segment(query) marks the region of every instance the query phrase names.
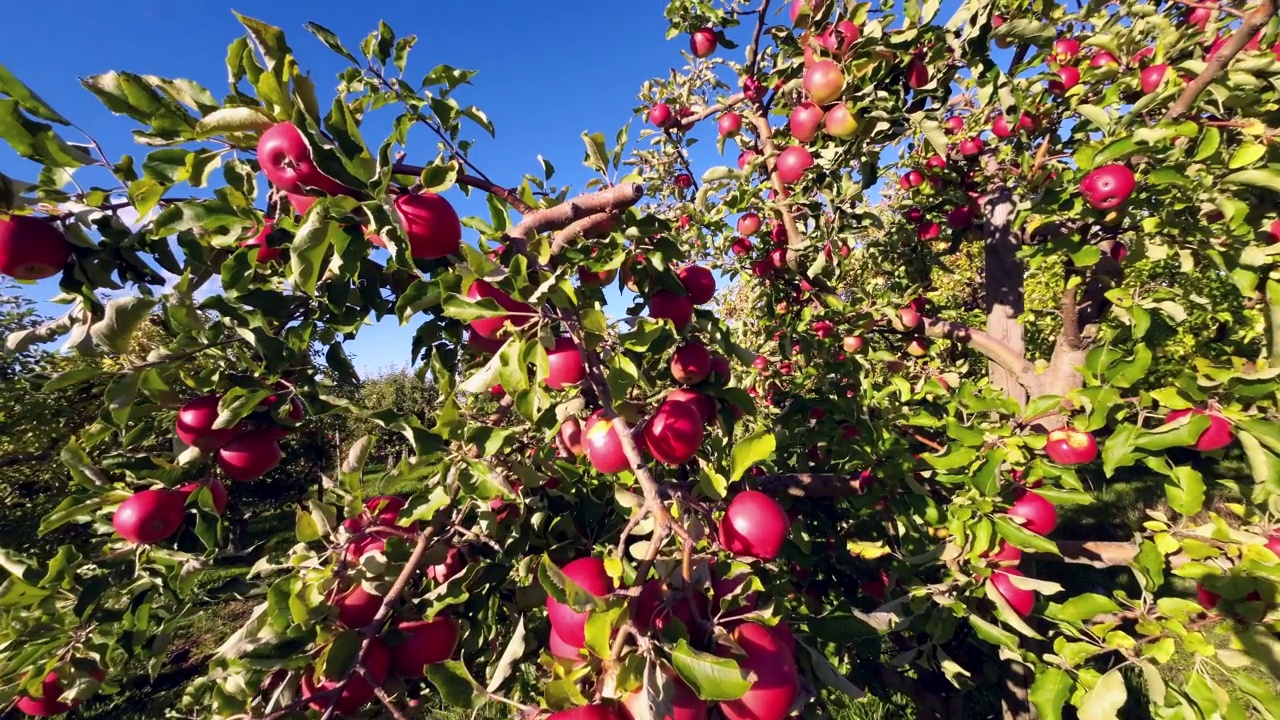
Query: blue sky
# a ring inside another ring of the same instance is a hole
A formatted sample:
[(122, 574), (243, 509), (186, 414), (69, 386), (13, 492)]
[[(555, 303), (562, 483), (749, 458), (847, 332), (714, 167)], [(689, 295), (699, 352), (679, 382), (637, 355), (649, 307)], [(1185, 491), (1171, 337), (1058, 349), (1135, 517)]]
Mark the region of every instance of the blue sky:
[[(344, 63), (301, 27), (309, 19), (336, 31), (351, 49), (384, 19), (401, 35), (417, 34), (420, 38), (410, 57), (408, 77), (419, 78), (440, 62), (479, 71), (473, 86), (462, 91), (459, 100), (483, 108), (498, 129), (494, 140), (478, 130), (471, 158), (497, 182), (514, 183), (523, 173), (539, 173), (538, 153), (557, 166), (556, 181), (580, 187), (591, 175), (582, 165), (582, 130), (601, 131), (609, 138), (630, 118), (640, 84), (684, 63), (679, 51), (687, 48), (686, 36), (667, 41), (661, 2), (552, 2), (436, 3), (316, 2), (244, 0), (235, 3), (128, 0), (104, 5), (76, 0), (49, 0), (6, 7), (6, 41), (0, 44), (0, 61), (57, 109), (96, 137), (113, 157), (145, 150), (131, 143), (132, 120), (111, 115), (76, 79), (113, 69), (197, 80), (219, 97), (226, 92), (225, 52), (229, 42), (243, 32), (231, 9), (284, 28), (302, 67), (311, 71), (320, 93), (331, 92), (334, 76)], [(406, 363), (414, 324), (402, 328), (393, 320), (365, 329), (349, 347), (362, 371)], [(33, 167), (0, 144), (0, 172), (30, 179)], [(697, 146), (693, 164), (699, 172), (719, 162), (712, 141)], [(488, 215), (481, 201), (464, 199), (456, 190), (447, 194), (463, 214)], [(57, 291), (51, 279), (23, 292), (44, 301)], [(60, 314), (60, 306), (42, 302), (41, 311)], [(434, 155), (434, 145), (422, 136), (424, 155)], [(709, 138), (715, 129), (712, 121), (698, 133)]]

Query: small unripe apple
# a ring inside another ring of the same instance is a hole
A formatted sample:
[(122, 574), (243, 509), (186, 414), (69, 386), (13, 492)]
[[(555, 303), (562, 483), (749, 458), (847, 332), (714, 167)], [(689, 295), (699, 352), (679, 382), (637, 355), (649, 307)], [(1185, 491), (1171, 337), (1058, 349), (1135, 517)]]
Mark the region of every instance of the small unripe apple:
[(1066, 465), (1086, 464), (1094, 461), (1098, 456), (1098, 448), (1093, 434), (1088, 432), (1081, 432), (1069, 429), (1057, 429), (1049, 433), (1045, 449), (1046, 454), (1057, 464)]
[(842, 70), (838, 64), (830, 60), (822, 60), (815, 63), (805, 71), (803, 81), (804, 88), (814, 103), (822, 106), (832, 102), (839, 97), (843, 89), (845, 78)]
[(1217, 413), (1198, 408), (1171, 411), (1166, 417), (1165, 424), (1170, 424), (1192, 414), (1208, 416), (1211, 424), (1199, 436), (1194, 447), (1201, 452), (1210, 452), (1222, 449), (1231, 444), (1234, 438), (1230, 422), (1224, 417)]
[(1130, 197), (1136, 186), (1136, 179), (1133, 172), (1123, 164), (1111, 163), (1096, 168), (1088, 173), (1080, 182), (1080, 191), (1085, 200), (1094, 208), (1100, 210), (1112, 210), (1124, 204)]
[(779, 180), (785, 185), (792, 185), (799, 181), (814, 162), (810, 153), (804, 146), (790, 146), (781, 152), (776, 161), (776, 169)]
[(742, 126), (742, 118), (740, 114), (736, 112), (728, 112), (721, 115), (717, 122), (717, 128), (721, 137), (727, 138), (736, 136), (740, 133)]
[(709, 56), (714, 52), (718, 45), (718, 41), (716, 33), (714, 29), (710, 27), (704, 27), (694, 31), (690, 37), (690, 50), (693, 55), (698, 58), (705, 58)]
[(819, 128), (822, 124), (824, 112), (818, 105), (812, 102), (807, 101), (799, 104), (795, 107), (789, 117), (789, 128), (792, 135), (797, 141), (804, 143), (811, 142), (816, 136)]

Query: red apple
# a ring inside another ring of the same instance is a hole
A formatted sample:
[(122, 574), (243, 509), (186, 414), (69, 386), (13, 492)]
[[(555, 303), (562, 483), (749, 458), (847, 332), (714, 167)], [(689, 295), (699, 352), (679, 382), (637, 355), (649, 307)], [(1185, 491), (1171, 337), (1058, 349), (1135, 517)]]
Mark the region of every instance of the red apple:
[(759, 155), (753, 150), (744, 150), (738, 155), (737, 163), (739, 168), (745, 170), (746, 166)]
[(1264, 232), (1264, 234), (1271, 243), (1280, 243), (1280, 219), (1272, 221)]
[[(571, 562), (561, 569), (567, 578), (587, 592), (597, 597), (601, 597), (612, 592), (614, 588), (613, 580), (607, 574), (603, 559), (592, 557), (584, 557)], [(553, 632), (572, 647), (580, 648), (585, 647), (585, 626), (590, 612), (577, 612), (569, 605), (561, 603), (548, 595), (546, 605), (549, 619)]]
[(671, 123), (673, 119), (673, 114), (671, 108), (664, 102), (659, 102), (652, 107), (648, 114), (649, 122), (659, 128), (667, 128)]
[(629, 720), (624, 716), (623, 711), (611, 705), (603, 704), (590, 704), (556, 712), (546, 717), (546, 720)]
[(1114, 209), (1126, 202), (1136, 187), (1136, 179), (1133, 172), (1123, 164), (1111, 163), (1093, 169), (1080, 181), (1080, 191), (1085, 200), (1095, 209), (1104, 210)]
[(962, 205), (952, 209), (948, 214), (947, 219), (947, 225), (951, 228), (957, 230), (967, 230), (973, 225), (974, 217), (974, 213), (972, 207), (966, 205)]
[(672, 695), (669, 700), (671, 708), (669, 712), (659, 717), (651, 713), (643, 686), (622, 698), (622, 704), (631, 720), (705, 720), (709, 710), (708, 703), (698, 698), (697, 694), (682, 680), (673, 673), (667, 672), (673, 687)]
[[(1202, 31), (1206, 29), (1208, 24), (1213, 18), (1216, 13), (1210, 7), (1201, 7), (1189, 8), (1185, 19), (1187, 24)], [(1206, 4), (1210, 5), (1215, 4), (1213, 0), (1209, 0)]]
[(984, 144), (980, 137), (971, 137), (961, 141), (958, 146), (958, 150), (963, 157), (971, 159), (976, 157), (981, 153), (984, 148)]
[(908, 354), (914, 357), (923, 357), (928, 354), (930, 345), (927, 339), (920, 337), (913, 337), (908, 342), (905, 349)]
[(770, 278), (773, 274), (773, 264), (766, 260), (759, 260), (751, 263), (751, 270), (753, 275), (760, 278)]
[(1058, 95), (1062, 95), (1079, 83), (1081, 75), (1079, 69), (1073, 66), (1063, 66), (1056, 73), (1057, 79), (1049, 81), (1048, 85), (1048, 89), (1051, 94)]
[(563, 422), (559, 431), (559, 437), (570, 452), (577, 456), (581, 456), (584, 452), (584, 448), (582, 434), (582, 425), (579, 419), (575, 417), (569, 417)]
[(750, 253), (753, 247), (751, 242), (748, 238), (740, 237), (734, 241), (730, 247), (731, 252), (735, 255), (740, 257)]
[(295, 210), (298, 215), (305, 216), (309, 210), (316, 202), (317, 198), (313, 196), (290, 193), (285, 193), (291, 207)]
[(556, 338), (552, 348), (547, 351), (548, 363), (548, 374), (543, 380), (548, 387), (554, 390), (560, 390), (570, 385), (575, 385), (582, 382), (586, 375), (585, 367), (581, 353), (572, 338), (562, 336)]
[(857, 25), (848, 20), (839, 20), (816, 37), (819, 45), (835, 56), (843, 57), (851, 50), (853, 45), (860, 37), (860, 31)]
[(924, 183), (924, 175), (917, 170), (910, 170), (899, 178), (899, 186), (903, 189), (909, 189), (918, 187)]
[(785, 225), (781, 223), (774, 223), (770, 229), (770, 237), (775, 247), (785, 247), (788, 243)]
[(988, 579), (989, 584), (1002, 596), (1019, 616), (1026, 617), (1033, 611), (1036, 600), (1035, 592), (1017, 587), (1009, 577), (1022, 577), (1023, 575), (1020, 571), (1014, 568), (1002, 568), (994, 571)]
[(1154, 46), (1148, 46), (1141, 49), (1130, 58), (1130, 63), (1135, 66), (1138, 66), (1150, 61), (1154, 56)]
[(19, 280), (33, 281), (51, 277), (61, 272), (72, 255), (72, 249), (62, 232), (51, 222), (29, 216), (12, 215), (6, 218), (0, 217), (0, 274), (7, 275)]
[(997, 565), (1017, 565), (1020, 561), (1023, 554), (1022, 550), (1010, 544), (1005, 541), (1001, 540), (995, 551), (991, 552), (986, 555), (987, 559)]
[(186, 493), (166, 488), (138, 491), (120, 504), (113, 515), (112, 523), (116, 533), (129, 542), (137, 544), (151, 544), (159, 542), (173, 535), (183, 525)]
[(623, 451), (617, 428), (612, 420), (606, 418), (602, 410), (594, 413), (586, 420), (583, 444), (588, 459), (596, 471), (606, 474), (615, 474), (631, 468), (630, 464)]
[(747, 490), (737, 494), (729, 504), (719, 526), (719, 541), (728, 551), (736, 555), (753, 557), (764, 560), (773, 560), (780, 552), (788, 534), (790, 523), (784, 511), (771, 497), (759, 491)]
[(723, 355), (716, 353), (712, 353), (711, 376), (711, 380), (722, 385), (727, 385), (731, 379), (732, 373), (728, 360)]
[(1063, 38), (1055, 41), (1050, 54), (1050, 62), (1059, 65), (1066, 65), (1078, 55), (1080, 51), (1080, 42), (1073, 38)]
[(705, 425), (710, 423), (715, 419), (716, 403), (714, 398), (687, 388), (676, 388), (667, 393), (663, 402), (684, 402), (692, 406), (702, 420)]
[(529, 305), (515, 300), (505, 292), (483, 280), (476, 280), (470, 287), (465, 296), (469, 300), (474, 301), (486, 298), (495, 300), (500, 308), (517, 314), (475, 319), (471, 321), (470, 326), (475, 333), (490, 339), (497, 339), (505, 324), (509, 322), (515, 327), (522, 327), (531, 320), (534, 309)]
[(449, 546), (442, 561), (436, 564), (428, 566), (425, 571), (426, 576), (433, 582), (440, 584), (446, 583), (465, 569), (467, 562), (466, 558), (461, 549), (455, 546)]
[(693, 180), (692, 176), (686, 173), (678, 173), (674, 179), (674, 183), (677, 188), (683, 189), (687, 189), (693, 186)]
[(337, 621), (344, 627), (354, 630), (360, 630), (372, 623), (384, 600), (383, 596), (378, 595), (368, 592), (360, 584), (356, 584), (350, 591), (342, 595), (334, 604), (337, 609)]
[(947, 168), (947, 161), (942, 155), (931, 155), (926, 161), (926, 167), (930, 169), (934, 169), (938, 170)]
[(457, 623), (442, 615), (430, 620), (397, 623), (396, 630), (405, 637), (401, 643), (390, 647), (390, 661), (392, 672), (404, 678), (419, 678), (424, 676), (426, 666), (439, 663), (450, 659), (457, 645), (459, 634)]
[(821, 11), (825, 0), (792, 0), (789, 12), (790, 21), (794, 25), (797, 21), (802, 10), (807, 11), (811, 16)]
[(276, 467), (282, 458), (282, 453), (277, 439), (268, 434), (250, 434), (246, 433), (239, 436), (218, 450), (217, 463), (229, 480), (246, 481), (258, 478)]
[(1264, 546), (1274, 554), (1280, 557), (1280, 531), (1273, 531), (1268, 537)]
[(356, 713), (373, 699), (375, 692), (386, 680), (390, 664), (390, 654), (386, 647), (378, 638), (371, 640), (363, 661), (364, 672), (353, 672), (338, 696), (336, 703), (328, 692), (342, 684), (343, 679), (327, 679), (317, 685), (314, 677), (315, 671), (313, 667), (306, 668), (302, 677), (301, 690), (302, 697), (316, 711), (325, 712), (332, 703), (338, 714), (349, 715)]
[(280, 247), (273, 247), (269, 244), (268, 240), (273, 228), (273, 220), (267, 217), (261, 230), (252, 238), (240, 243), (241, 247), (258, 249), (251, 256), (255, 263), (267, 264), (277, 261), (283, 252)]
[(661, 288), (648, 299), (648, 315), (655, 320), (667, 319), (672, 321), (678, 332), (682, 332), (688, 328), (693, 319), (693, 303), (689, 295), (683, 295)]
[(769, 261), (773, 268), (777, 270), (783, 270), (787, 268), (788, 258), (788, 250), (784, 247), (782, 248), (776, 248), (769, 253)]
[(1024, 519), (1023, 527), (1032, 532), (1044, 536), (1049, 535), (1057, 525), (1058, 518), (1055, 506), (1042, 496), (1030, 490), (1024, 488), (1015, 491), (1013, 503), (1006, 512), (1011, 517)]
[(349, 194), (349, 189), (325, 174), (315, 165), (309, 143), (298, 128), (290, 122), (282, 122), (274, 125), (261, 135), (257, 148), (257, 159), (270, 183), (284, 192), (300, 195), (316, 194)]
[(701, 446), (704, 436), (704, 421), (702, 416), (694, 406), (685, 402), (663, 402), (645, 424), (642, 435), (645, 447), (654, 458), (667, 465), (678, 466), (690, 460)]
[(1211, 611), (1216, 607), (1220, 600), (1221, 596), (1209, 590), (1199, 583), (1196, 583), (1196, 590), (1197, 600), (1206, 611)]
[(718, 131), (721, 137), (734, 137), (740, 133), (742, 125), (742, 119), (740, 114), (736, 112), (727, 112), (720, 116), (717, 122)]
[[(396, 527), (400, 525), (399, 514), (407, 505), (406, 500), (398, 496), (386, 495), (381, 495), (368, 498), (364, 505), (366, 512), (372, 519), (373, 524), (385, 527)], [(417, 523), (413, 522), (408, 527), (417, 530)]]
[(763, 99), (767, 89), (763, 83), (757, 77), (751, 76), (743, 79), (741, 85), (744, 96), (749, 102), (758, 102)]
[(709, 374), (711, 370), (711, 356), (705, 345), (696, 341), (691, 341), (683, 344), (676, 349), (671, 358), (670, 367), (672, 375), (680, 384), (693, 385), (702, 382)]
[(898, 312), (900, 323), (903, 328), (910, 330), (919, 327), (921, 320), (920, 314), (915, 307), (909, 305), (899, 309)]
[(845, 336), (842, 340), (842, 347), (845, 352), (850, 353), (857, 353), (864, 347), (864, 339), (860, 336)]
[(1171, 75), (1171, 69), (1169, 65), (1163, 63), (1150, 65), (1140, 71), (1140, 83), (1143, 93), (1148, 94), (1152, 94), (1158, 91), (1164, 83), (1167, 77)]
[[(50, 671), (41, 682), (41, 696), (37, 698), (29, 695), (24, 695), (17, 699), (15, 706), (19, 712), (35, 717), (51, 717), (65, 713), (81, 704), (83, 700), (64, 702), (59, 699), (65, 691), (56, 671)], [(94, 679), (100, 682), (105, 678), (106, 674), (101, 668), (97, 668), (90, 674)]]
[(583, 266), (579, 266), (577, 270), (578, 277), (583, 285), (588, 285), (598, 287), (605, 287), (612, 283), (618, 273), (616, 269), (597, 271), (593, 271)]
[(906, 68), (906, 81), (909, 87), (913, 89), (920, 89), (928, 85), (931, 80), (929, 70), (922, 57), (918, 54), (913, 56)]
[[(737, 223), (737, 232), (741, 235), (753, 235), (759, 231), (762, 225), (760, 216), (752, 211), (739, 216)], [(1280, 219), (1275, 222), (1280, 225)]]
[(776, 169), (779, 180), (785, 185), (792, 185), (799, 181), (805, 173), (813, 164), (813, 159), (807, 148), (800, 146), (789, 146), (779, 154), (776, 161)]
[(942, 231), (941, 226), (936, 222), (932, 221), (928, 221), (921, 224), (917, 229), (917, 235), (919, 240), (926, 241), (933, 240), (940, 237)]
[[(416, 194), (404, 194), (397, 197), (394, 204), (410, 245), (410, 256), (421, 259), (437, 259), (456, 253), (461, 245), (461, 225), (455, 210), (448, 201), (435, 193), (423, 192)], [(376, 245), (383, 246), (381, 238), (375, 235), (370, 238)]]
[(815, 138), (823, 120), (824, 112), (820, 107), (812, 102), (805, 101), (799, 104), (792, 111), (789, 118), (789, 128), (793, 138), (803, 143), (811, 142)]
[(1093, 433), (1064, 429), (1050, 431), (1045, 448), (1046, 453), (1055, 463), (1063, 465), (1071, 465), (1086, 464), (1094, 461), (1098, 456), (1098, 450)]
[(714, 276), (710, 270), (698, 265), (689, 265), (680, 269), (677, 273), (677, 277), (688, 294), (689, 300), (695, 305), (701, 305), (710, 301), (714, 296), (716, 288), (716, 282)]
[(953, 115), (946, 118), (943, 124), (946, 131), (952, 134), (958, 134), (963, 132), (965, 125), (963, 117), (954, 115)]
[(836, 63), (830, 60), (820, 60), (812, 65), (804, 72), (803, 85), (813, 102), (819, 105), (825, 105), (832, 102), (839, 97), (843, 89), (845, 78), (841, 67)]
[(225, 509), (229, 499), (228, 493), (224, 485), (218, 479), (209, 479), (199, 482), (189, 483), (180, 487), (178, 491), (184, 494), (184, 504), (187, 497), (205, 487), (209, 488), (216, 515), (222, 515)]
[(1102, 68), (1108, 66), (1119, 66), (1119, 60), (1111, 53), (1105, 50), (1098, 50), (1094, 53), (1090, 59), (1089, 66), (1093, 68)]
[(218, 429), (213, 428), (219, 414), (220, 395), (206, 395), (187, 402), (179, 409), (175, 425), (176, 434), (185, 444), (205, 450), (212, 450), (222, 447), (240, 434), (241, 427)]
[(719, 707), (726, 720), (781, 720), (788, 716), (799, 690), (799, 675), (794, 656), (794, 650), (788, 650), (786, 639), (780, 631), (753, 623), (743, 623), (732, 630), (732, 638), (746, 656), (737, 658), (740, 668), (755, 675), (755, 681), (747, 692), (736, 700), (719, 702)]
[(718, 45), (718, 41), (716, 33), (714, 29), (710, 27), (704, 27), (696, 30), (691, 34), (690, 41), (690, 50), (693, 55), (698, 58), (705, 58), (709, 56), (714, 52)]
[(1204, 415), (1210, 417), (1210, 425), (1199, 437), (1194, 447), (1201, 452), (1210, 452), (1222, 449), (1230, 445), (1234, 438), (1230, 422), (1224, 417), (1219, 414), (1198, 408), (1186, 410), (1175, 410), (1166, 415), (1165, 424), (1172, 423), (1191, 414)]

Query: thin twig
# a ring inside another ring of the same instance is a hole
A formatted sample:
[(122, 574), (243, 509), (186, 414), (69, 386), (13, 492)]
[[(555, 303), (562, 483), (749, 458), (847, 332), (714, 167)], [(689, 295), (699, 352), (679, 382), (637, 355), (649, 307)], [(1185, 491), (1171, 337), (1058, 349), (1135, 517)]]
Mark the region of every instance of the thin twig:
[(1229, 39), (1207, 63), (1204, 69), (1187, 86), (1162, 117), (1162, 121), (1173, 120), (1188, 112), (1202, 93), (1227, 67), (1233, 59), (1270, 20), (1277, 10), (1276, 0), (1260, 0), (1258, 6), (1246, 15), (1243, 21)]

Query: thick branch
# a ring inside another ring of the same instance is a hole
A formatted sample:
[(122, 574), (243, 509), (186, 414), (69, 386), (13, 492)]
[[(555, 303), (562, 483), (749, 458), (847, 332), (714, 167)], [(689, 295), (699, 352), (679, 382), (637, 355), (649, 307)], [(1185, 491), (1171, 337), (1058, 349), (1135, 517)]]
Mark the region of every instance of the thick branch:
[(1176, 119), (1189, 111), (1203, 92), (1228, 66), (1233, 59), (1269, 21), (1276, 12), (1277, 7), (1276, 0), (1260, 0), (1256, 8), (1247, 14), (1241, 24), (1224, 45), (1207, 63), (1201, 73), (1188, 84), (1162, 117), (1162, 122)]
[(613, 223), (614, 215), (608, 211), (591, 215), (576, 221), (554, 235), (551, 253), (557, 256), (566, 248), (576, 244), (579, 239), (585, 238), (589, 239), (605, 234)]
[(675, 129), (682, 132), (689, 130), (700, 121), (737, 105), (745, 100), (745, 96), (741, 92), (728, 97), (723, 101), (696, 111), (692, 114), (683, 118), (676, 124)]
[(1060, 303), (1061, 321), (1061, 339), (1070, 350), (1079, 350), (1082, 346), (1082, 342), (1077, 305), (1077, 297), (1078, 285), (1071, 283), (1073, 274), (1069, 266), (1066, 272), (1063, 291)]
[[(767, 114), (762, 107), (757, 107), (756, 112), (750, 113), (750, 118), (758, 133), (766, 165), (775, 196), (775, 203), (787, 233), (788, 245), (793, 245), (799, 242), (802, 237), (793, 213), (792, 213), (787, 199), (789, 192), (777, 173), (776, 160), (778, 151), (772, 139), (772, 130), (767, 119)], [(794, 265), (799, 254), (794, 251), (788, 251), (788, 265)]]
[[(477, 189), (494, 195), (502, 199), (524, 216), (534, 209), (517, 196), (513, 189), (505, 188), (486, 179), (465, 174), (460, 174), (455, 178), (458, 184)], [(418, 176), (423, 172), (423, 167), (402, 163), (396, 163), (393, 167), (393, 173), (403, 175), (411, 175)]]
[(642, 184), (636, 183), (627, 183), (596, 192), (584, 194), (553, 207), (535, 211), (527, 215), (504, 235), (503, 242), (512, 245), (522, 254), (525, 250), (529, 236), (543, 232), (564, 229), (576, 221), (600, 213), (614, 213), (632, 206), (640, 200), (644, 193)]
[(974, 329), (962, 323), (932, 318), (922, 318), (926, 336), (948, 339), (954, 342), (967, 344), (1010, 373), (1018, 383), (1029, 390), (1033, 390), (1037, 380), (1034, 364), (1017, 351), (984, 331)]

